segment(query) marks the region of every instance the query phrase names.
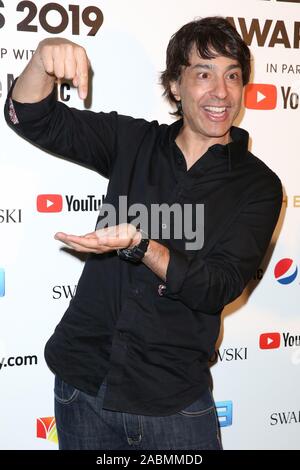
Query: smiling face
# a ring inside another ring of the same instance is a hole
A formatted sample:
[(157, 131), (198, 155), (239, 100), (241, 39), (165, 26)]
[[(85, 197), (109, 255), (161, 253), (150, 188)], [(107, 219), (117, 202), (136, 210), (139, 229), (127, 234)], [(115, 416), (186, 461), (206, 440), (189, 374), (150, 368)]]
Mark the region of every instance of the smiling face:
[(184, 127), (193, 133), (197, 134), (197, 138), (210, 139), (215, 139), (219, 143), (227, 143), (229, 140), (229, 132), (233, 122), (240, 110), (243, 90), (242, 70), (238, 62), (234, 59), (222, 56), (217, 56), (212, 59), (202, 59), (194, 46), (190, 54), (189, 60), (190, 66), (183, 67), (180, 79), (175, 82), (170, 82), (171, 90), (176, 100), (181, 101), (184, 123)]

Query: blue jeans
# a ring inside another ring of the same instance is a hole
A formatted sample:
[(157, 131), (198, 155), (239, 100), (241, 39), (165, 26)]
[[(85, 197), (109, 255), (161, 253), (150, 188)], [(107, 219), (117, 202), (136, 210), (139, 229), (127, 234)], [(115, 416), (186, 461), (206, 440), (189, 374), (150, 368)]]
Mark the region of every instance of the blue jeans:
[(55, 376), (55, 413), (59, 444), (59, 449), (75, 450), (79, 449), (84, 450), (203, 450), (207, 449), (216, 450), (222, 449), (217, 418), (214, 403), (210, 390), (208, 390), (200, 396), (198, 400), (184, 409), (172, 415), (161, 417), (139, 415), (107, 410), (102, 408), (103, 399), (107, 383), (102, 384), (96, 397), (86, 394), (67, 384)]

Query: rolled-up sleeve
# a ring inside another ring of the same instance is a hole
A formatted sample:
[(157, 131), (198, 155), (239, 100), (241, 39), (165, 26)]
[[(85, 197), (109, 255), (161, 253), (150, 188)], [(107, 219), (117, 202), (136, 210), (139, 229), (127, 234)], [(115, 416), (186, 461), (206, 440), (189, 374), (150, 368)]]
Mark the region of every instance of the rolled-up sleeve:
[(56, 102), (56, 98), (57, 94), (55, 86), (51, 93), (41, 101), (37, 103), (20, 103), (12, 99), (12, 93), (17, 80), (17, 78), (13, 83), (9, 91), (4, 110), (5, 117), (8, 125), (19, 125), (38, 120), (42, 119), (54, 110)]
[(204, 313), (211, 314), (218, 313), (226, 305), (238, 297), (241, 293), (259, 265), (267, 249), (279, 216), (282, 203), (282, 189), (280, 181), (277, 176), (273, 186), (267, 194), (254, 198), (246, 204), (223, 235), (219, 239), (215, 245), (205, 257), (200, 250), (192, 256), (187, 253), (182, 253), (170, 249), (170, 259), (166, 275), (166, 287), (164, 291), (164, 295), (182, 302), (192, 309), (199, 310)]

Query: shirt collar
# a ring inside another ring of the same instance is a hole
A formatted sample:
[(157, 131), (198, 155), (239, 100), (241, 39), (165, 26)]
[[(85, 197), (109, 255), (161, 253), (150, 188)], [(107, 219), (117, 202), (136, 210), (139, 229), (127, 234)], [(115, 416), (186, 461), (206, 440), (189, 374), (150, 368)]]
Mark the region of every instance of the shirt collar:
[[(229, 143), (224, 145), (220, 144), (215, 144), (208, 148), (207, 152), (198, 160), (200, 161), (203, 159), (205, 160), (213, 155), (219, 158), (225, 157), (228, 163), (228, 170), (231, 171), (239, 161), (246, 157), (248, 151), (249, 133), (245, 130), (238, 127), (232, 126), (230, 130), (230, 134), (232, 141)], [(183, 124), (183, 119), (179, 119), (173, 123), (169, 127), (169, 144), (174, 144), (177, 136)]]

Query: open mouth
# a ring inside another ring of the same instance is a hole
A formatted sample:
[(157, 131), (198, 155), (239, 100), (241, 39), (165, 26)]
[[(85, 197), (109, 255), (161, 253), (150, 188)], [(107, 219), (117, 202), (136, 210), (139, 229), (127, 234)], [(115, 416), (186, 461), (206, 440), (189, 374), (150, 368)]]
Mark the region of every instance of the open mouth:
[(210, 120), (217, 121), (222, 121), (226, 119), (228, 115), (228, 106), (222, 106), (224, 107), (218, 106), (204, 106), (203, 108), (206, 114)]

